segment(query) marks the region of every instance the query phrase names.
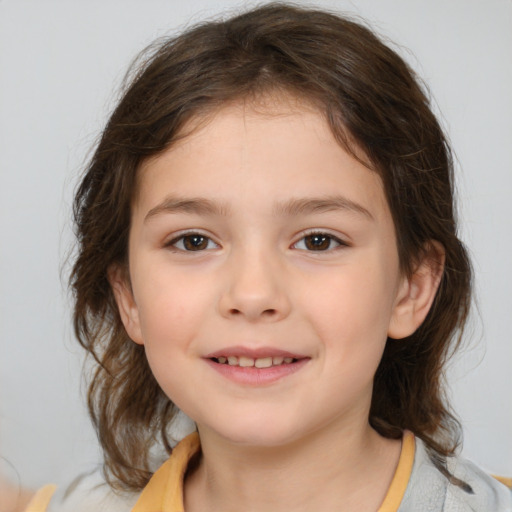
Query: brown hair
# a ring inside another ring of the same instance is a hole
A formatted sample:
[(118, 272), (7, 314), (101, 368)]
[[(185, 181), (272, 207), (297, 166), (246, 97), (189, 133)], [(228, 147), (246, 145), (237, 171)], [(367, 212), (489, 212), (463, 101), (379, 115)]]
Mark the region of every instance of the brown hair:
[(270, 4), (223, 21), (208, 22), (162, 42), (146, 52), (107, 125), (75, 196), (74, 209), (79, 252), (70, 278), (75, 297), (74, 326), (79, 341), (96, 359), (97, 365), (89, 387), (88, 406), (104, 450), (106, 474), (111, 484), (133, 490), (142, 488), (150, 478), (149, 448), (160, 441), (170, 453), (168, 428), (176, 409), (160, 389), (148, 366), (143, 347), (130, 342), (121, 321), (107, 276), (109, 267), (126, 264), (131, 205), (136, 189), (137, 171), (144, 160), (163, 151), (185, 134), (181, 133), (186, 121), (231, 101), (277, 90), (311, 102), (323, 114), (338, 142), (349, 150), (360, 148), (381, 177), (396, 228), (401, 271), (410, 275), (417, 260), (428, 250), (430, 241), (438, 241), (446, 251), (444, 274), (432, 308), (422, 326), (406, 340), (389, 340), (375, 378), (369, 423), (384, 437), (399, 438), (405, 428), (411, 430), (441, 457), (452, 453), (458, 442), (459, 425), (450, 412), (443, 391), (443, 369), (447, 357), (460, 340), (453, 335), (464, 326), (469, 311), (471, 272), (465, 249), (457, 237), (453, 201), (453, 173), (450, 147), (429, 105), (427, 94), (405, 62), (364, 25), (326, 12), (283, 4)]

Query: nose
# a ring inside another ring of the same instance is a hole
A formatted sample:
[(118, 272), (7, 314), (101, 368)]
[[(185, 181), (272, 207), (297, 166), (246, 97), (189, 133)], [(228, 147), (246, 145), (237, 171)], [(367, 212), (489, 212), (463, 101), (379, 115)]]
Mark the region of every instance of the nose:
[(226, 262), (226, 272), (227, 278), (224, 283), (223, 292), (219, 301), (221, 315), (228, 318), (234, 318), (239, 317), (251, 322), (272, 322), (284, 319), (290, 314), (291, 305), (286, 284), (286, 274), (279, 262), (277, 257), (272, 257), (268, 254), (257, 253), (254, 251), (244, 250)]

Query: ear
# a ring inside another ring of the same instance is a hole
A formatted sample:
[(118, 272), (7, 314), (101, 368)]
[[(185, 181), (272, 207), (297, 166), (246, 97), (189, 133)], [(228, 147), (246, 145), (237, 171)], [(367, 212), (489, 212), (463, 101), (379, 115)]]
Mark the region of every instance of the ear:
[(126, 269), (118, 265), (112, 265), (108, 271), (108, 279), (114, 295), (122, 322), (129, 337), (137, 344), (143, 344), (143, 340), (140, 325), (139, 313), (137, 305), (134, 299), (132, 289)]
[(396, 299), (388, 331), (388, 337), (396, 339), (401, 339), (413, 334), (424, 321), (431, 307), (438, 289), (443, 274), (445, 258), (445, 251), (442, 245), (436, 241), (430, 241), (427, 245), (423, 256), (411, 276), (403, 276)]

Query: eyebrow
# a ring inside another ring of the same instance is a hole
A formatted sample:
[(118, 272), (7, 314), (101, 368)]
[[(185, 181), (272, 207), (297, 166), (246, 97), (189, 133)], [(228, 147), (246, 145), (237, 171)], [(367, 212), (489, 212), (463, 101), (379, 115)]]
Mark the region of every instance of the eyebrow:
[[(273, 216), (294, 216), (342, 210), (362, 215), (371, 220), (374, 219), (370, 211), (362, 205), (343, 196), (336, 195), (316, 198), (293, 198), (287, 201), (278, 203), (273, 207)], [(206, 216), (210, 215), (219, 216), (226, 216), (230, 213), (230, 209), (228, 205), (200, 197), (194, 198), (182, 198), (170, 196), (163, 201), (148, 212), (145, 217), (144, 222), (155, 216), (165, 213), (171, 214), (182, 213), (186, 213)]]
[(360, 204), (343, 196), (337, 195), (317, 198), (304, 198), (292, 199), (283, 203), (279, 203), (275, 206), (274, 211), (275, 215), (288, 216), (294, 216), (315, 213), (322, 213), (332, 211), (337, 211), (341, 210), (356, 213), (364, 216), (373, 221), (373, 216), (369, 210)]
[(157, 215), (164, 213), (187, 213), (199, 215), (209, 215), (226, 216), (229, 212), (229, 208), (225, 205), (203, 198), (180, 198), (170, 196), (149, 211), (145, 217), (144, 222)]

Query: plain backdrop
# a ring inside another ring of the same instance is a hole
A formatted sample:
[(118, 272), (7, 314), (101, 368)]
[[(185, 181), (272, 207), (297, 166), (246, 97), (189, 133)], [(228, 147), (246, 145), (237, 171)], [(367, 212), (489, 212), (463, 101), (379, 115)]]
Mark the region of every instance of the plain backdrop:
[[(100, 463), (100, 453), (85, 411), (81, 375), (81, 351), (73, 337), (70, 321), (70, 302), (65, 283), (66, 259), (71, 246), (70, 205), (75, 181), (112, 107), (120, 81), (134, 55), (154, 39), (221, 12), (234, 12), (249, 4), (238, 1), (178, 0), (0, 0), (0, 453), (3, 457), (0, 470), (33, 487), (50, 481), (59, 483)], [(465, 430), (464, 454), (492, 471), (512, 476), (512, 337), (510, 333), (512, 275), (512, 0), (367, 0), (308, 2), (366, 18), (381, 35), (397, 43), (395, 47), (430, 86), (436, 107), (456, 151), (462, 237), (469, 246), (475, 266), (477, 304), (465, 350), (449, 368), (450, 393)]]

